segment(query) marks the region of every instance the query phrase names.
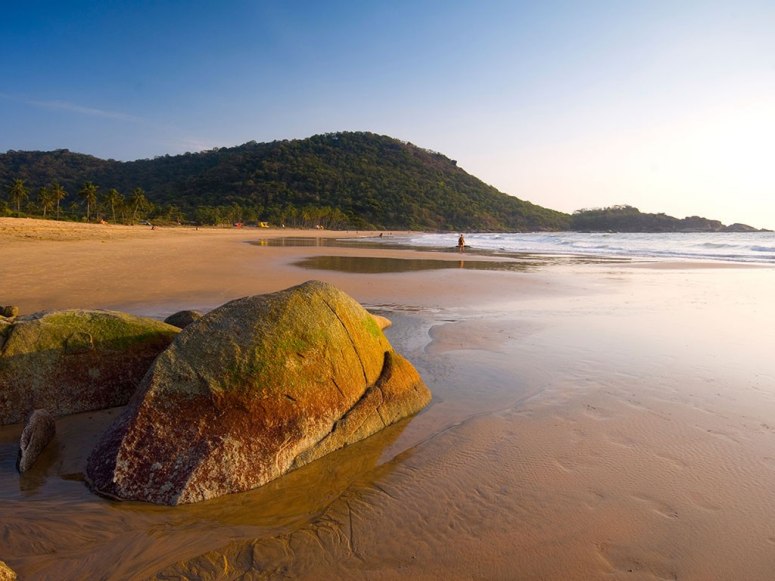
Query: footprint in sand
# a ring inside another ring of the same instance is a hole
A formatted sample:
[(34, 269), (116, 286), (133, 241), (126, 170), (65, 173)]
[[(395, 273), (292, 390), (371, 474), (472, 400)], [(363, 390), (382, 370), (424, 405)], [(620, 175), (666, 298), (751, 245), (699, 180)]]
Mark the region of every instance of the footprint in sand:
[(695, 425), (694, 428), (707, 433), (720, 439), (722, 439), (735, 444), (740, 444), (740, 441), (731, 435), (725, 432), (719, 430), (706, 428), (699, 426)]
[(576, 467), (575, 463), (566, 459), (560, 458), (552, 458), (554, 464), (564, 472), (567, 473), (573, 472)]
[(645, 495), (636, 495), (631, 496), (636, 500), (650, 505), (649, 509), (667, 519), (679, 519), (679, 513), (669, 505), (655, 498)]
[(659, 579), (678, 579), (678, 575), (672, 568), (670, 564), (671, 558), (666, 555), (651, 554), (647, 552), (639, 552), (632, 547), (606, 543), (595, 543), (595, 548), (599, 556), (611, 570), (629, 574), (635, 573)]
[(689, 466), (687, 462), (675, 456), (662, 452), (658, 452), (654, 455), (670, 463), (677, 468), (681, 469), (685, 469)]
[(710, 511), (717, 511), (721, 510), (721, 507), (713, 503), (700, 493), (692, 490), (689, 494), (689, 498), (694, 505), (702, 509)]
[(606, 499), (608, 496), (599, 490), (591, 489), (586, 491), (585, 497), (586, 497), (583, 501), (584, 505), (590, 510), (596, 510)]
[(615, 445), (629, 449), (634, 449), (637, 443), (636, 441), (620, 433), (614, 432), (616, 433), (607, 433), (606, 436), (611, 443)]
[(585, 407), (584, 413), (588, 416), (596, 420), (602, 421), (611, 419), (612, 415), (609, 411), (589, 404), (588, 403)]

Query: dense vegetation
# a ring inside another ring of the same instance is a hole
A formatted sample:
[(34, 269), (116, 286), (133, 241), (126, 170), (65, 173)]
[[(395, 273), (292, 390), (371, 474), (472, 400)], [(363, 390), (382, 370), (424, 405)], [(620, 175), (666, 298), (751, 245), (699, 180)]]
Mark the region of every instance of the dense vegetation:
[(560, 230), (568, 228), (570, 216), (507, 195), (471, 176), (444, 155), (384, 136), (367, 133), (346, 132), (268, 143), (251, 142), (232, 148), (217, 148), (206, 152), (126, 162), (107, 160), (63, 150), (48, 152), (10, 151), (0, 156), (0, 182), (8, 193), (0, 212), (9, 215), (61, 216), (74, 219), (132, 222), (143, 219), (194, 222), (208, 224), (261, 221), (292, 226), (321, 226), (333, 228), (486, 231)]
[(708, 232), (731, 231), (755, 231), (756, 229), (743, 224), (734, 224), (730, 226), (725, 226), (719, 221), (696, 216), (680, 219), (661, 213), (656, 214), (640, 212), (637, 208), (625, 205), (604, 208), (579, 210), (572, 215), (569, 228), (576, 231), (589, 231), (598, 232), (602, 231), (625, 232)]

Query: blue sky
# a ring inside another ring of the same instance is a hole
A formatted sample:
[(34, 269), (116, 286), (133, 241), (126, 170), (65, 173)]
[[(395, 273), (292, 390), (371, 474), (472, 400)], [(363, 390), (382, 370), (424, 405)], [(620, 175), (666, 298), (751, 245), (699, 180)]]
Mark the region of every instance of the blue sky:
[(276, 139), (301, 138), (327, 131), (365, 130), (397, 137), (447, 154), (468, 171), (505, 192), (562, 211), (615, 204), (632, 204), (644, 211), (661, 211), (681, 217), (693, 214), (775, 228), (775, 5), (772, 1), (448, 2), (423, 1), (359, 2), (160, 1), (28, 2), (4, 3), (0, 35), (0, 150), (65, 148), (106, 158), (126, 160)]

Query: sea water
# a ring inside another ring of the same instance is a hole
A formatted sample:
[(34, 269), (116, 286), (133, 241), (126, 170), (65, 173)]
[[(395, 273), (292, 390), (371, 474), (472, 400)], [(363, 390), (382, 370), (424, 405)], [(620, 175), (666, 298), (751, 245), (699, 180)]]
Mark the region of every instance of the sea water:
[[(518, 253), (564, 255), (584, 255), (663, 259), (723, 261), (775, 264), (775, 232), (734, 233), (606, 233), (544, 232), (540, 233), (477, 233), (465, 234), (466, 243), (472, 250), (507, 254)], [(384, 237), (376, 240), (416, 247), (451, 248), (457, 245), (459, 233), (433, 234), (418, 234)]]

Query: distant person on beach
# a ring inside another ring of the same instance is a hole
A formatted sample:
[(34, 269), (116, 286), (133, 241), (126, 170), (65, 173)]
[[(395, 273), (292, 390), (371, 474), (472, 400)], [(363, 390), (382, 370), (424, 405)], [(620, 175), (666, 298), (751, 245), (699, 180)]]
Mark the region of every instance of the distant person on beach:
[(458, 240), (458, 248), (459, 252), (463, 252), (464, 251), (465, 243), (464, 235), (461, 233)]

